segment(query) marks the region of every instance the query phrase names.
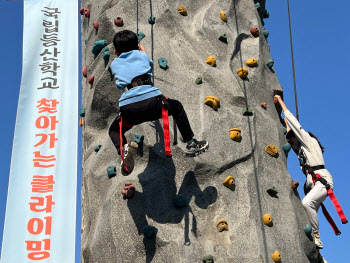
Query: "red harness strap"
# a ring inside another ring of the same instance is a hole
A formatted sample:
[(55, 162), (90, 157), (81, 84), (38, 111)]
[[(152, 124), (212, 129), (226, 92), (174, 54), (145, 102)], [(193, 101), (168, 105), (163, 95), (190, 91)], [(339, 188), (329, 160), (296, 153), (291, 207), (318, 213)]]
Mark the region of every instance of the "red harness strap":
[(123, 144), (122, 127), (123, 126), (128, 127), (126, 128), (130, 128), (134, 126), (132, 125), (131, 125), (122, 120), (122, 116), (120, 115), (119, 127), (120, 137), (120, 150), (121, 158), (123, 163), (123, 167), (129, 174), (129, 170), (128, 170), (126, 165), (125, 162), (123, 154), (123, 148), (122, 150)]
[[(167, 106), (163, 103), (162, 108), (163, 130), (164, 134), (165, 152), (165, 153), (167, 157), (171, 157), (172, 155), (170, 145), (170, 140), (169, 125), (168, 110)], [(163, 101), (165, 100), (164, 98)]]

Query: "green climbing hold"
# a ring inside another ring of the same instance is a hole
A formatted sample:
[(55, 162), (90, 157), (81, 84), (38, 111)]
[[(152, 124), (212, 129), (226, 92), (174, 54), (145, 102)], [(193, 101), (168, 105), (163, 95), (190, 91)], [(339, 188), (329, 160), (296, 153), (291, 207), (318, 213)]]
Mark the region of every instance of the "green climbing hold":
[(143, 233), (144, 237), (149, 238), (150, 238), (154, 235), (155, 229), (153, 226), (147, 225), (143, 227)]
[(112, 165), (111, 165), (107, 167), (107, 173), (109, 178), (111, 178), (115, 176), (116, 176), (116, 167)]
[(138, 144), (142, 144), (144, 139), (144, 136), (140, 134), (135, 134), (134, 140), (132, 140)]
[(287, 144), (282, 145), (282, 148), (285, 154), (288, 155), (288, 154), (291, 149), (291, 145), (289, 143), (285, 143)]
[(143, 33), (144, 32), (138, 31), (137, 36), (138, 36), (138, 40), (140, 40), (140, 41), (147, 36)]
[(80, 117), (85, 117), (85, 109), (83, 106), (80, 110)]
[(98, 42), (97, 40), (92, 48), (92, 52), (94, 55), (98, 55), (101, 50), (106, 46), (107, 46), (107, 41), (105, 40), (98, 40)]
[(148, 18), (148, 19), (149, 24), (153, 24), (151, 25), (155, 24), (155, 17), (152, 17), (152, 16)]
[(212, 255), (205, 255), (203, 258), (203, 263), (214, 263), (214, 260)]
[(286, 136), (287, 132), (287, 129), (284, 127), (282, 127), (283, 132)]
[(243, 117), (244, 116), (252, 116), (253, 114), (253, 110), (247, 107), (244, 107), (242, 110)]
[(102, 55), (104, 60), (108, 60), (110, 56), (110, 51), (108, 47), (107, 47), (103, 49), (103, 55)]
[(198, 85), (202, 84), (202, 77), (200, 76), (198, 76), (195, 81), (196, 84)]
[(176, 207), (180, 207), (181, 208), (187, 206), (189, 202), (187, 198), (183, 195), (182, 194), (178, 194), (175, 198), (174, 202)]
[(267, 39), (269, 35), (269, 31), (267, 30), (263, 30), (263, 33), (266, 39)]
[(255, 5), (255, 7), (256, 9), (260, 9), (261, 6), (259, 2), (258, 1)]
[(158, 63), (160, 67), (161, 68), (165, 70), (168, 68), (167, 63), (168, 63), (167, 59), (166, 59), (162, 57), (161, 56), (158, 60)]
[(312, 232), (312, 228), (310, 224), (306, 224), (305, 228), (304, 229), (305, 234), (310, 237), (311, 237)]
[(269, 18), (269, 11), (265, 9), (264, 13), (263, 18)]
[(271, 58), (266, 64), (269, 69), (272, 70), (272, 69), (274, 65), (274, 60)]
[(275, 196), (279, 193), (278, 192), (277, 190), (274, 186), (270, 188), (266, 191), (270, 194), (268, 195)]
[(97, 145), (96, 147), (95, 145), (94, 151), (97, 152), (101, 149), (102, 145)]
[(225, 32), (224, 34), (222, 34), (219, 38), (220, 42), (221, 40), (222, 42), (227, 44), (227, 37)]

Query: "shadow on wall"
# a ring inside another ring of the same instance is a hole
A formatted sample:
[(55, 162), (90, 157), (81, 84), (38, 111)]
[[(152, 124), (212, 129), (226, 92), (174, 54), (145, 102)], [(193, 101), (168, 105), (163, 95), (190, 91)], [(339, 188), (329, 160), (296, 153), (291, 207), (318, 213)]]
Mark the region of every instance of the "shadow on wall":
[[(191, 232), (196, 238), (197, 230), (196, 219), (190, 206), (179, 208), (175, 207), (174, 200), (177, 194), (182, 194), (190, 201), (194, 196), (196, 205), (202, 209), (207, 209), (209, 205), (215, 203), (217, 199), (217, 189), (212, 186), (208, 186), (202, 191), (199, 186), (193, 171), (188, 171), (185, 175), (178, 193), (175, 180), (176, 172), (175, 166), (171, 158), (166, 158), (164, 154), (158, 154), (160, 148), (164, 153), (164, 142), (162, 138), (162, 130), (159, 121), (154, 121), (154, 127), (157, 131), (157, 143), (149, 151), (149, 159), (148, 164), (144, 171), (138, 175), (139, 181), (142, 187), (142, 192), (136, 191), (134, 197), (128, 200), (127, 204), (135, 224), (137, 227), (139, 236), (143, 234), (143, 227), (151, 223), (148, 222), (146, 216), (151, 219), (160, 224), (178, 224), (185, 218), (184, 241), (185, 245), (190, 245), (191, 241), (189, 235), (190, 228), (189, 224), (190, 220), (190, 214), (192, 214), (192, 221)], [(151, 262), (154, 257), (156, 250), (156, 237), (157, 229), (152, 238), (144, 238), (144, 244), (146, 252), (146, 262)]]

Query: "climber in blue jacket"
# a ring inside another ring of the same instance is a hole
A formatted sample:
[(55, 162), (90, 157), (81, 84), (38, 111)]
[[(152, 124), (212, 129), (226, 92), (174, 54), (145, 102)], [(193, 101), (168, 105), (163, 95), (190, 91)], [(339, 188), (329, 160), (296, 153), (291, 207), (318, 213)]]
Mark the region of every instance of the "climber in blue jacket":
[(124, 175), (130, 174), (134, 167), (134, 158), (138, 147), (137, 143), (131, 142), (129, 146), (124, 134), (134, 125), (140, 124), (144, 122), (158, 120), (162, 115), (162, 99), (166, 98), (168, 106), (169, 115), (172, 115), (175, 119), (183, 139), (187, 142), (186, 151), (186, 155), (193, 157), (205, 151), (209, 148), (209, 144), (206, 140), (200, 141), (194, 140), (194, 135), (189, 122), (185, 111), (182, 105), (179, 101), (163, 96), (159, 89), (153, 86), (152, 79), (153, 65), (153, 61), (149, 59), (143, 46), (138, 39), (135, 33), (128, 30), (124, 30), (115, 34), (113, 42), (115, 48), (114, 52), (118, 57), (111, 63), (110, 69), (116, 80), (117, 89), (124, 91), (119, 100), (119, 110), (122, 117), (122, 142), (120, 142), (120, 135), (119, 126), (120, 118), (118, 117), (114, 120), (110, 127), (109, 132), (110, 137), (120, 156), (120, 144), (122, 143), (126, 169), (122, 162), (121, 169)]

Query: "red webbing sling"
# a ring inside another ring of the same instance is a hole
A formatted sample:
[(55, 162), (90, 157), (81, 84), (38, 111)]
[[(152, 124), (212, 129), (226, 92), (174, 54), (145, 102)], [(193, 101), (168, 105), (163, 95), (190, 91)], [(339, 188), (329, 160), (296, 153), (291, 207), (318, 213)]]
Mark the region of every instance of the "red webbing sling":
[(170, 140), (169, 123), (168, 112), (168, 108), (165, 101), (166, 101), (166, 98), (163, 98), (162, 101), (163, 102), (162, 107), (162, 113), (163, 125), (164, 139), (165, 149), (165, 153), (167, 157), (171, 157), (172, 155), (170, 145)]

